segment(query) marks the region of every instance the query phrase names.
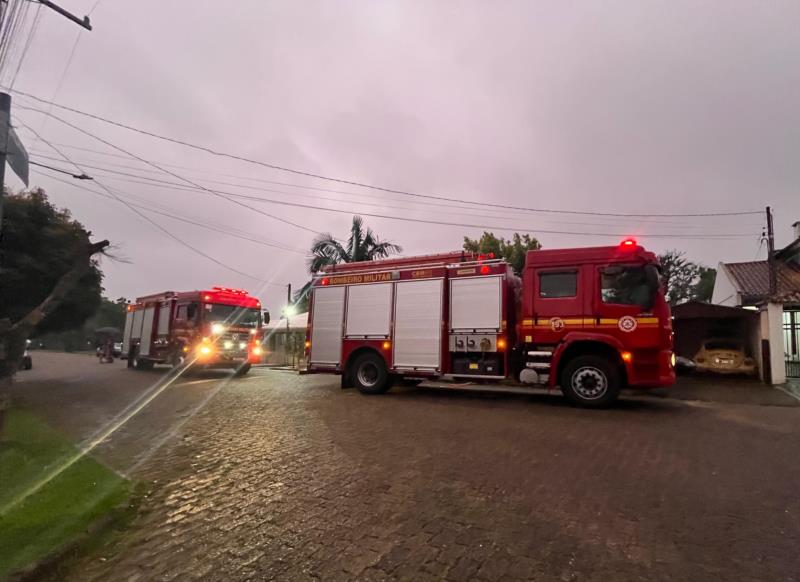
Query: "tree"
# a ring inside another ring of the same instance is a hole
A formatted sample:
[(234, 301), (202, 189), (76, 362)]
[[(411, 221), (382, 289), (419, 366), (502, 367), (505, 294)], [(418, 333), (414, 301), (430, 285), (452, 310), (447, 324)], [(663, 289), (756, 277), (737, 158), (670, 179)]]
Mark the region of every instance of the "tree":
[[(403, 248), (394, 243), (383, 241), (369, 228), (364, 226), (363, 218), (359, 216), (354, 216), (346, 245), (341, 244), (332, 234), (328, 233), (316, 237), (312, 244), (310, 257), (308, 261), (309, 272), (313, 275), (318, 273), (325, 267), (338, 264), (382, 259), (401, 252)], [(293, 296), (293, 301), (299, 313), (308, 310), (308, 293), (312, 282), (308, 282)]]
[(717, 270), (694, 263), (687, 259), (683, 251), (671, 250), (659, 256), (662, 269), (662, 280), (664, 284), (666, 297), (670, 304), (674, 305), (691, 300), (703, 301), (707, 302), (711, 300)]
[(699, 266), (698, 280), (693, 289), (694, 299), (705, 302), (710, 302), (712, 298), (716, 277), (716, 269), (709, 267)]
[(8, 194), (4, 201), (4, 221), (2, 233), (2, 296), (0, 300), (0, 429), (2, 424), (4, 410), (8, 407), (11, 381), (19, 366), (25, 347), (25, 341), (35, 331), (57, 331), (78, 327), (97, 310), (100, 300), (102, 274), (94, 257), (109, 246), (108, 240), (94, 243), (90, 241), (91, 234), (65, 210), (59, 210), (50, 203), (44, 191), (38, 189), (16, 194)]
[(517, 275), (521, 275), (524, 267), (527, 251), (540, 249), (541, 245), (537, 239), (525, 234), (514, 233), (510, 241), (502, 237), (498, 239), (493, 233), (484, 232), (479, 240), (464, 237), (463, 249), (470, 252), (485, 254), (494, 253), (496, 257), (505, 259), (510, 264)]

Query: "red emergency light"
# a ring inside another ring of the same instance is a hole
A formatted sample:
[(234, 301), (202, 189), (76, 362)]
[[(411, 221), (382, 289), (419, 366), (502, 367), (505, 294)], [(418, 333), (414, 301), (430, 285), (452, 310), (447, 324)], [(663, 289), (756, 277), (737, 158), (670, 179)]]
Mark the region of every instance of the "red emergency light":
[(624, 250), (630, 250), (634, 249), (637, 245), (637, 241), (631, 237), (632, 238), (627, 238), (621, 241), (620, 248)]
[(330, 284), (330, 279), (326, 277), (321, 279), (321, 285), (326, 286)]

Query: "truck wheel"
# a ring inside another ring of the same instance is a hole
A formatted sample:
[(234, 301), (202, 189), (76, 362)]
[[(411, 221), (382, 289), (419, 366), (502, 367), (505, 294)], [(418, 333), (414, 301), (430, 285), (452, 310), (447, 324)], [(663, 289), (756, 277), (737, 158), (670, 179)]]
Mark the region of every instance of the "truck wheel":
[(241, 366), (235, 369), (234, 376), (237, 377), (242, 377), (246, 375), (250, 370), (251, 369), (251, 365), (250, 363), (246, 363)]
[(133, 367), (138, 370), (151, 370), (154, 365), (152, 361), (140, 358), (138, 351), (133, 358)]
[(392, 379), (388, 372), (384, 360), (378, 355), (374, 353), (365, 353), (356, 359), (349, 374), (355, 387), (363, 394), (380, 394), (384, 393), (390, 389), (392, 384)]
[(619, 373), (616, 366), (605, 358), (598, 356), (586, 355), (574, 358), (564, 367), (560, 380), (560, 385), (563, 395), (574, 405), (589, 408), (601, 408), (609, 405), (617, 399), (621, 389)]

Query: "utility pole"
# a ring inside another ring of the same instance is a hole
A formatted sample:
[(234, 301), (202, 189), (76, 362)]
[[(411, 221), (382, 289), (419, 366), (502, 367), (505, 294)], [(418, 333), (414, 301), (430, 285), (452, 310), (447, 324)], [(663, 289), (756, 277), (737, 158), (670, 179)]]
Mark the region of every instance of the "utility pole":
[(11, 96), (3, 91), (0, 95), (0, 122), (6, 125), (0, 129), (0, 136), (4, 136), (0, 145), (0, 237), (2, 236), (3, 216), (3, 205), (5, 185), (4, 181), (6, 161), (10, 131), (10, 118)]
[(81, 26), (87, 30), (91, 31), (92, 27), (88, 16), (85, 16), (81, 19), (49, 0), (38, 0), (39, 3), (51, 9)]
[(775, 258), (775, 246), (774, 239), (773, 218), (771, 209), (768, 205), (766, 208), (767, 228), (768, 258), (770, 293), (771, 298), (777, 294), (777, 274)]
[[(292, 313), (292, 303), (291, 286), (290, 282), (287, 286), (287, 306), (285, 311), (286, 319), (286, 334), (285, 349), (285, 353), (287, 357), (287, 364), (288, 362), (288, 358), (290, 334), (290, 317)], [(292, 364), (293, 362), (293, 351), (292, 353)]]

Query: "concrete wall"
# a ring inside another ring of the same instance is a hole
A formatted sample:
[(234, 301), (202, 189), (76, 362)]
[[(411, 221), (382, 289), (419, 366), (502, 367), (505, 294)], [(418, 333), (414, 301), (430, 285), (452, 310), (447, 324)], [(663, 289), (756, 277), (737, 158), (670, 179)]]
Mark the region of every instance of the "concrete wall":
[(760, 314), (760, 331), (762, 339), (768, 339), (770, 344), (770, 363), (772, 374), (772, 384), (782, 384), (786, 382), (784, 353), (783, 320), (783, 308), (781, 304), (769, 303), (766, 307), (762, 308)]
[(741, 304), (739, 295), (722, 263), (719, 263), (711, 302), (713, 304), (731, 306), (738, 306)]

